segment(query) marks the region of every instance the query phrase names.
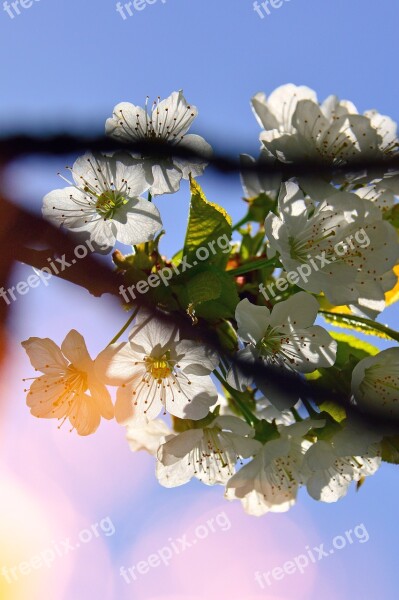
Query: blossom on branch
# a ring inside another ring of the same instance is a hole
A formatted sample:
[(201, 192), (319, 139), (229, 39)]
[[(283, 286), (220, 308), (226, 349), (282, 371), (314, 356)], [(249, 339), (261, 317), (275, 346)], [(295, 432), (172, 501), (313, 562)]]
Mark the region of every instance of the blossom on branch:
[(285, 270), (305, 274), (298, 279), (297, 285), (309, 292), (317, 294), (323, 292), (333, 305), (353, 305), (370, 316), (375, 316), (385, 308), (385, 293), (393, 287), (397, 280), (393, 269), (399, 258), (399, 246), (397, 233), (392, 225), (382, 218), (382, 213), (373, 203), (362, 200), (355, 194), (342, 192), (336, 193), (319, 204), (305, 198), (297, 185), (291, 181), (282, 186), (278, 204), (279, 215), (271, 213), (266, 217), (265, 226), (266, 234), (270, 243), (272, 253), (278, 253)]
[[(266, 306), (257, 306), (245, 299), (238, 304), (235, 316), (238, 327), (238, 335), (246, 345), (244, 349), (238, 351), (237, 358), (251, 366), (258, 360), (270, 366), (284, 369), (288, 369), (292, 372), (309, 373), (321, 367), (331, 367), (335, 361), (337, 344), (324, 328), (314, 324), (319, 308), (317, 300), (304, 292), (299, 292), (285, 301), (277, 303), (271, 312)], [(246, 376), (242, 374), (239, 365), (230, 370), (228, 381), (234, 388), (243, 390), (253, 382), (278, 409), (283, 410), (296, 403), (298, 398), (287, 397), (277, 384), (267, 380), (267, 376)]]
[(79, 435), (88, 435), (95, 432), (100, 423), (101, 417), (112, 419), (114, 415), (114, 410), (108, 390), (95, 373), (94, 362), (90, 357), (83, 338), (77, 331), (73, 330), (65, 337), (60, 349), (51, 339), (32, 337), (21, 343), (29, 357), (33, 368), (43, 374), (34, 378), (27, 395), (27, 403), (33, 415), (40, 418), (55, 419), (62, 420), (62, 424), (68, 419)]
[[(174, 147), (178, 147), (209, 158), (212, 153), (211, 147), (201, 136), (187, 133), (198, 113), (197, 108), (188, 104), (182, 92), (174, 92), (165, 100), (157, 99), (149, 111), (148, 106), (148, 97), (144, 108), (125, 102), (120, 103), (113, 109), (113, 116), (106, 121), (106, 134), (118, 140), (125, 142), (135, 142), (146, 141), (167, 143)], [(180, 186), (181, 179), (189, 179), (190, 174), (194, 177), (202, 174), (206, 166), (206, 160), (193, 158), (189, 160), (175, 157), (163, 158), (152, 156), (140, 156), (135, 154), (143, 166), (147, 182), (152, 196), (176, 192)]]
[(149, 188), (145, 180), (143, 167), (127, 153), (117, 153), (112, 156), (88, 153), (76, 160), (71, 170), (73, 181), (69, 187), (53, 191), (46, 195), (43, 202), (43, 216), (58, 226), (63, 226), (78, 233), (89, 232), (91, 242), (103, 249), (112, 249), (116, 240), (128, 245), (140, 244), (152, 240), (163, 225), (158, 210), (155, 205), (139, 195)]
[(134, 422), (144, 424), (156, 418), (162, 410), (183, 419), (203, 419), (208, 413), (210, 407), (217, 401), (217, 390), (209, 375), (218, 365), (219, 359), (213, 351), (191, 340), (183, 339), (179, 340), (177, 328), (171, 327), (148, 315), (140, 317), (130, 333), (129, 341), (111, 345), (101, 352), (96, 361), (98, 372), (103, 374), (107, 383), (118, 387), (115, 409), (116, 420), (120, 423)]
[(203, 425), (190, 429), (178, 434), (167, 437), (158, 450), (157, 478), (164, 487), (175, 487), (185, 484), (194, 476), (207, 485), (225, 484), (234, 473), (237, 461), (251, 456), (257, 448), (258, 443), (251, 439), (254, 433), (251, 427), (235, 416), (219, 416), (212, 420), (208, 419)]

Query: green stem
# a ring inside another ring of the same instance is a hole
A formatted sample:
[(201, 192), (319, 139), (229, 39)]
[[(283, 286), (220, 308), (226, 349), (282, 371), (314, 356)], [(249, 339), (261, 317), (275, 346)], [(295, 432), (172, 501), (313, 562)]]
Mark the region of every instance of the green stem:
[(270, 259), (260, 259), (246, 263), (237, 268), (226, 271), (229, 275), (237, 276), (253, 271), (269, 267), (277, 267), (278, 264), (275, 258)]
[(238, 229), (243, 225), (244, 225), (249, 222), (248, 216), (246, 215), (238, 222), (232, 227), (232, 231), (236, 231)]
[(114, 337), (110, 342), (108, 345), (109, 346), (113, 344), (117, 341), (130, 325), (137, 315), (139, 310), (138, 306), (133, 312), (133, 313), (125, 324), (122, 328)]
[(220, 374), (216, 370), (212, 372), (222, 385), (230, 394), (233, 397), (234, 401), (244, 417), (247, 422), (251, 427), (260, 421), (257, 418), (241, 399), (238, 392), (231, 387)]
[(334, 317), (342, 320), (343, 324), (347, 321), (354, 324), (366, 325), (370, 329), (382, 333), (387, 336), (396, 341), (399, 342), (399, 332), (395, 331), (384, 325), (376, 322), (369, 319), (353, 315), (349, 315), (331, 312), (330, 311), (320, 310), (319, 313), (330, 316), (334, 321)]

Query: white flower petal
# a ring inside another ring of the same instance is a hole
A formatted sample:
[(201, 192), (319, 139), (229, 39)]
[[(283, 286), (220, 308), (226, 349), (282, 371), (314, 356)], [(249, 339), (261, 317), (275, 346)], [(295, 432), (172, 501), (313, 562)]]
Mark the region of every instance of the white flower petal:
[(235, 316), (238, 326), (238, 334), (241, 339), (248, 342), (257, 343), (263, 336), (270, 322), (270, 312), (268, 308), (264, 306), (257, 306), (251, 303), (248, 299), (244, 299), (237, 304)]
[(319, 303), (314, 297), (307, 293), (303, 292), (299, 292), (286, 300), (276, 303), (272, 311), (269, 324), (273, 327), (283, 327), (284, 332), (287, 325), (296, 328), (304, 329), (313, 325), (317, 316), (319, 308)]
[(166, 407), (169, 413), (180, 418), (198, 420), (207, 416), (210, 408), (216, 401), (218, 396), (216, 388), (212, 380), (209, 376), (204, 376), (190, 375), (188, 379), (180, 374), (177, 378), (181, 392), (174, 390), (173, 399), (169, 395), (169, 400), (166, 401)]
[(176, 463), (176, 462), (184, 457), (195, 448), (203, 437), (204, 433), (202, 429), (190, 429), (175, 436), (160, 447), (158, 454), (158, 458), (163, 465), (168, 466)]
[(104, 384), (99, 381), (91, 372), (88, 378), (88, 387), (90, 391), (90, 395), (96, 403), (97, 407), (100, 412), (102, 417), (106, 419), (112, 419), (114, 416), (114, 408), (109, 391)]
[(156, 392), (155, 385), (153, 382), (149, 390), (142, 382), (144, 371), (138, 370), (130, 381), (123, 387), (118, 387), (115, 408), (115, 418), (118, 423), (125, 425), (131, 423), (134, 427), (146, 424), (157, 417), (162, 409), (161, 394)]
[(154, 419), (144, 426), (140, 427), (135, 426), (134, 422), (127, 424), (127, 440), (131, 450), (135, 452), (144, 450), (155, 456), (157, 456), (159, 448), (163, 440), (172, 434), (172, 433), (168, 425), (162, 419)]
[(136, 324), (129, 333), (129, 339), (133, 348), (143, 348), (148, 355), (153, 354), (162, 350), (166, 351), (172, 347), (175, 348), (174, 342), (178, 339), (178, 329), (173, 323), (163, 322), (147, 311), (141, 310), (136, 320)]
[[(143, 357), (136, 352), (129, 343), (122, 342), (110, 345), (101, 352), (95, 360), (95, 368), (97, 375), (101, 378), (108, 384), (117, 386), (127, 382), (133, 378), (136, 374), (138, 369), (135, 363), (143, 361)], [(143, 364), (139, 365), (140, 372), (145, 372), (145, 368)]]
[(183, 176), (183, 174), (180, 169), (175, 167), (174, 163), (170, 163), (169, 161), (164, 161), (157, 164), (152, 164), (152, 178), (153, 182), (151, 185), (150, 190), (153, 196), (165, 194), (170, 194), (175, 192), (179, 189), (181, 180)]
[(29, 357), (32, 367), (39, 371), (48, 374), (52, 374), (56, 375), (65, 370), (68, 364), (63, 355), (59, 347), (49, 338), (43, 338), (32, 337), (21, 343)]
[(78, 369), (84, 370), (84, 371), (92, 369), (93, 362), (90, 357), (85, 341), (82, 335), (75, 330), (71, 330), (67, 335), (63, 342), (62, 341), (61, 349), (65, 357)]
[(61, 189), (57, 189), (45, 195), (43, 202), (42, 213), (44, 218), (48, 220), (57, 226), (65, 225), (65, 227), (74, 229), (84, 227), (87, 220), (92, 220), (93, 216), (81, 211), (78, 205), (88, 203), (88, 195), (73, 187), (68, 187)]
[(105, 127), (106, 134), (112, 137), (126, 141), (130, 141), (140, 139), (141, 132), (146, 130), (146, 126), (148, 121), (148, 117), (146, 112), (143, 108), (134, 105), (128, 102), (121, 102), (115, 106), (112, 117), (107, 119)]
[(157, 232), (161, 229), (162, 223), (159, 212), (154, 204), (142, 198), (130, 199), (124, 206), (117, 210), (112, 220), (116, 231), (116, 239), (125, 244), (131, 245), (140, 244), (152, 240)]
[(179, 365), (182, 371), (188, 375), (207, 375), (217, 368), (219, 362), (219, 358), (216, 352), (205, 346), (191, 340), (181, 340), (176, 345), (176, 352), (178, 356)]

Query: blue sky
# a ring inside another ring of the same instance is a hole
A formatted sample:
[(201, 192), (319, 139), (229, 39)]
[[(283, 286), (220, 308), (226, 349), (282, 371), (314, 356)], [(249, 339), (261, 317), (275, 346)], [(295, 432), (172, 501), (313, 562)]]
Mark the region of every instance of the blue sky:
[[(194, 130), (202, 133), (216, 148), (257, 153), (259, 128), (249, 107), (249, 98), (258, 91), (269, 93), (277, 86), (289, 82), (308, 85), (316, 90), (321, 99), (332, 93), (353, 101), (361, 111), (374, 107), (398, 120), (398, 84), (394, 76), (396, 24), (398, 9), (391, 0), (381, 0), (377, 5), (368, 0), (355, 0), (321, 4), (315, 0), (289, 0), (262, 20), (253, 9), (252, 0), (166, 0), (165, 5), (159, 0), (125, 20), (117, 13), (114, 1), (74, 0), (35, 0), (32, 6), (11, 19), (5, 11), (0, 10), (0, 47), (5, 58), (1, 67), (3, 85), (0, 96), (0, 131), (25, 130), (47, 131), (71, 128), (81, 132), (102, 132), (105, 120), (116, 103), (127, 100), (140, 104), (148, 93), (151, 98), (167, 96), (171, 91), (182, 88), (187, 98), (200, 109)], [(238, 217), (243, 208), (236, 198), (242, 194), (238, 179), (230, 178), (222, 183), (209, 176), (202, 183), (209, 194)], [(32, 199), (48, 190), (49, 181), (35, 163), (31, 173), (32, 180), (23, 195), (37, 208), (41, 206)], [(46, 169), (52, 186), (60, 186), (55, 174), (64, 165), (62, 161)], [(173, 212), (173, 223), (186, 221), (186, 212)]]
[[(113, 0), (37, 0), (12, 20), (0, 5), (0, 47), (1, 53), (0, 132), (28, 130), (39, 132), (67, 129), (90, 133), (101, 132), (114, 105), (121, 101), (143, 102), (146, 95), (163, 97), (182, 87), (188, 100), (200, 109), (194, 128), (217, 148), (230, 152), (257, 152), (259, 129), (249, 107), (250, 96), (259, 91), (269, 93), (277, 86), (290, 82), (307, 85), (315, 89), (321, 99), (333, 93), (354, 102), (361, 112), (372, 107), (399, 120), (399, 84), (397, 80), (397, 29), (399, 6), (391, 0), (338, 0), (331, 2), (316, 0), (289, 0), (262, 20), (253, 9), (252, 0), (159, 0), (125, 20), (118, 14)], [(391, 523), (397, 517), (393, 492), (397, 475), (394, 467), (384, 467), (357, 495), (353, 492), (338, 506), (323, 506), (302, 496), (300, 501), (311, 515), (318, 532), (316, 543), (364, 520), (372, 536), (367, 546), (368, 572), (362, 572), (360, 554), (346, 555), (347, 569), (352, 569), (362, 579), (344, 577), (338, 563), (330, 562), (327, 571), (337, 582), (337, 599), (374, 597), (383, 578), (385, 587), (384, 599), (394, 600), (391, 557), (397, 546)], [(54, 328), (59, 340), (72, 327), (80, 328), (96, 348), (94, 305), (84, 294), (54, 281), (50, 290), (30, 291), (28, 321), (27, 304), (19, 302), (15, 315), (22, 320), (15, 327), (16, 335), (49, 335)], [(43, 194), (61, 185), (55, 174), (64, 167), (65, 159), (51, 161), (31, 160), (13, 167), (9, 179), (16, 197), (38, 212)], [(185, 183), (177, 196), (161, 198), (158, 202), (168, 235), (162, 248), (171, 254), (181, 246), (188, 209), (188, 189)], [(210, 199), (224, 206), (236, 220), (242, 215), (241, 188), (238, 178), (219, 179), (207, 173), (200, 181)], [(160, 490), (154, 484), (151, 503), (164, 502), (166, 507), (181, 506), (198, 495), (221, 498), (221, 494), (207, 489), (199, 491), (198, 486), (170, 491)], [(111, 339), (121, 316), (103, 319), (104, 339)], [(145, 506), (129, 522), (127, 528), (133, 536), (137, 524), (145, 513)], [(390, 309), (382, 319), (394, 326), (397, 322), (397, 309)], [(60, 319), (51, 309), (64, 304), (61, 329)], [(370, 574), (377, 561), (381, 573), (374, 580)], [(302, 515), (300, 507), (293, 511), (291, 519), (300, 521)], [(121, 499), (122, 515), (129, 521), (128, 510)], [(115, 554), (119, 552), (123, 542), (115, 540)], [(101, 316), (107, 312), (103, 302)]]

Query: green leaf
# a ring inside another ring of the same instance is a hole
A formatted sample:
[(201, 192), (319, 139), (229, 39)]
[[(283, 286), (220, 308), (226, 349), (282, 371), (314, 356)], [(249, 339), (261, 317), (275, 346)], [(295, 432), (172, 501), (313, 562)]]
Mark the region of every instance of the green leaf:
[(219, 271), (218, 275), (221, 287), (221, 294), (217, 299), (202, 303), (196, 307), (197, 316), (210, 320), (234, 318), (236, 307), (240, 300), (235, 283), (225, 272)]
[(148, 273), (139, 268), (135, 267), (136, 266), (131, 266), (126, 270), (125, 275), (125, 281), (126, 285), (130, 285), (134, 284), (135, 285), (140, 281), (142, 280), (147, 281), (148, 277)]
[(266, 217), (276, 206), (276, 201), (272, 199), (264, 193), (261, 193), (259, 196), (247, 199), (244, 200), (249, 204), (248, 211), (244, 218), (234, 225), (234, 230), (238, 229), (244, 225), (249, 222), (257, 222), (263, 225)]
[(181, 433), (189, 430), (196, 429), (202, 429), (210, 426), (215, 419), (219, 416), (220, 408), (218, 405), (213, 412), (209, 412), (207, 416), (200, 420), (196, 420), (182, 419), (178, 417), (172, 416), (172, 422), (174, 431)]
[(232, 278), (224, 271), (215, 266), (203, 264), (175, 278), (171, 284), (174, 294), (178, 298), (180, 305), (190, 310), (190, 314), (194, 317), (201, 317), (210, 321), (233, 318), (235, 313), (235, 309), (239, 301), (239, 298), (234, 279)]
[(219, 299), (222, 291), (222, 284), (218, 273), (208, 270), (203, 272), (202, 272), (189, 279), (187, 286), (187, 290), (190, 303), (197, 305), (203, 302)]
[(278, 266), (278, 262), (275, 257), (270, 259), (266, 258), (258, 258), (249, 262), (245, 263), (239, 267), (232, 269), (228, 270), (229, 275), (237, 276), (255, 271), (262, 269), (266, 269), (270, 268), (273, 270)]
[(389, 219), (394, 227), (399, 228), (399, 205), (395, 205), (392, 209), (391, 212), (390, 217)]
[[(158, 306), (170, 310), (177, 310), (180, 308), (173, 295), (173, 290), (171, 286), (166, 286), (161, 281), (160, 285), (154, 288), (149, 285), (145, 295), (146, 301), (148, 301), (149, 305)], [(136, 288), (137, 284), (142, 281), (147, 282), (150, 274), (134, 267), (130, 267), (125, 273), (125, 280), (126, 293), (133, 304), (137, 297), (141, 299), (144, 297)]]
[(264, 444), (265, 443), (274, 440), (279, 439), (280, 434), (274, 421), (270, 423), (264, 419), (262, 419), (255, 424), (255, 434), (254, 439)]
[(325, 412), (329, 414), (335, 421), (339, 423), (346, 418), (346, 412), (344, 408), (335, 404), (332, 402), (326, 401), (319, 405), (320, 410)]
[[(216, 264), (223, 267), (226, 265), (229, 254), (226, 250), (227, 244), (231, 238), (232, 232), (232, 222), (230, 217), (225, 210), (221, 207), (208, 201), (198, 183), (192, 178), (190, 182), (191, 196), (191, 201), (188, 226), (184, 246), (183, 254), (187, 256), (188, 263), (195, 265), (199, 262), (196, 252), (199, 248), (206, 248), (209, 253), (209, 258), (206, 262), (209, 264)], [(223, 237), (222, 248), (216, 242)]]
[(259, 222), (263, 224), (267, 215), (273, 210), (276, 205), (276, 201), (272, 199), (264, 193), (262, 193), (257, 197), (249, 200), (249, 205), (250, 203), (248, 214), (249, 218), (254, 221)]
[(348, 334), (333, 332), (328, 332), (338, 344), (337, 349), (337, 358), (335, 363), (335, 367), (342, 368), (346, 366), (351, 360), (351, 356), (356, 358), (358, 363), (362, 359), (379, 354), (379, 349), (371, 344)]
[(366, 318), (360, 317), (354, 315), (337, 313), (323, 310), (318, 311), (328, 323), (335, 326), (358, 331), (368, 335), (373, 335), (385, 339), (393, 339), (399, 342), (399, 332), (393, 330), (381, 324)]
[(171, 262), (172, 264), (177, 266), (182, 260), (183, 256), (183, 249), (181, 249), (172, 257)]
[(238, 339), (236, 330), (228, 320), (221, 320), (216, 326), (216, 332), (223, 349), (230, 353), (234, 353), (238, 351)]
[(260, 231), (253, 236), (248, 232), (243, 233), (242, 238), (240, 249), (240, 257), (243, 262), (253, 257), (255, 257), (261, 248), (265, 236), (264, 231)]

